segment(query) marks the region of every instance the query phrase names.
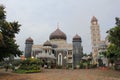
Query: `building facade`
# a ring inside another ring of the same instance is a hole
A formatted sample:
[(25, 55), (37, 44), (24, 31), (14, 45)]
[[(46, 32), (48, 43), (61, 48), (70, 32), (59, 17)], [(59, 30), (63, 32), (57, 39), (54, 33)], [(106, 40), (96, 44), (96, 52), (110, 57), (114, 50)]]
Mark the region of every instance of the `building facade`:
[[(98, 54), (99, 52), (97, 60), (99, 64), (99, 66), (104, 66), (108, 66), (108, 60), (106, 55), (107, 47), (106, 41), (103, 40), (99, 43)], [(99, 63), (99, 61), (100, 61), (100, 62)], [(102, 64), (103, 65), (101, 65), (101, 64)]]
[[(83, 48), (81, 44), (82, 43), (81, 38), (81, 37), (77, 35), (73, 37), (73, 43), (67, 43), (67, 37), (65, 33), (63, 32), (62, 32), (58, 27), (55, 31), (50, 34), (49, 39), (50, 40), (48, 40), (41, 45), (32, 45), (32, 48), (30, 45), (28, 46), (27, 42), (29, 38), (26, 41), (25, 55), (29, 55), (28, 54), (36, 58), (37, 58), (43, 59), (43, 62), (44, 60), (47, 65), (50, 61), (53, 64), (61, 66), (65, 66), (70, 65), (72, 66), (70, 67), (77, 67), (75, 66), (79, 65), (79, 63), (81, 59), (83, 52)], [(32, 52), (27, 52), (30, 51)], [(74, 66), (71, 65), (73, 65), (74, 63)]]

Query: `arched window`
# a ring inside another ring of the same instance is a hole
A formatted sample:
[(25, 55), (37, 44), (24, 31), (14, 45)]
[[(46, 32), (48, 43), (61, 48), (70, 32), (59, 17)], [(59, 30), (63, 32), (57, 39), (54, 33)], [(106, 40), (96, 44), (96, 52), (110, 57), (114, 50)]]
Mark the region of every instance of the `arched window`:
[(58, 55), (58, 65), (62, 65), (62, 54), (60, 52)]

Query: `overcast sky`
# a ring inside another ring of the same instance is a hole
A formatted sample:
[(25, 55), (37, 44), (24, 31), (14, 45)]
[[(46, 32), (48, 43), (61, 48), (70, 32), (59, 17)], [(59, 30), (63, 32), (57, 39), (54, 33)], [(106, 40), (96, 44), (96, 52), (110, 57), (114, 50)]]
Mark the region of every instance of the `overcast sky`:
[(82, 39), (82, 43), (84, 51), (84, 53), (90, 53), (91, 51), (91, 42), (90, 27), (91, 23), (90, 23), (92, 16), (96, 16), (97, 19), (100, 26), (101, 39), (102, 39), (103, 41), (106, 36), (106, 31), (110, 29), (111, 27), (115, 26), (115, 17), (120, 17), (120, 0), (0, 0), (0, 4), (3, 4), (6, 8), (7, 16), (7, 20), (12, 22), (13, 21), (17, 21), (22, 25), (20, 29), (21, 29), (20, 32), (16, 37), (18, 45), (20, 45), (20, 49), (23, 51), (24, 51), (25, 45), (25, 41), (28, 37), (32, 37), (34, 41), (34, 44), (42, 44), (47, 40), (49, 40), (49, 37), (50, 33), (57, 29), (57, 23), (59, 23), (61, 31), (62, 30), (67, 35), (67, 39), (68, 43), (72, 43), (72, 39), (73, 37), (76, 33), (80, 35)]

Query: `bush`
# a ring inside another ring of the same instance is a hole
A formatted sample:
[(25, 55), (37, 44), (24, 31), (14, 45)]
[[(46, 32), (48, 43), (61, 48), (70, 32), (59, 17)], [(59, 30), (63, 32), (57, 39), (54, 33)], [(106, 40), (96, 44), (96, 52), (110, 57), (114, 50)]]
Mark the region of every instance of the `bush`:
[(91, 65), (89, 61), (81, 61), (79, 65), (80, 67), (80, 69), (86, 69), (87, 67), (87, 69), (91, 68), (92, 65)]
[(56, 68), (58, 69), (62, 69), (62, 66), (61, 65), (57, 65)]
[(40, 72), (41, 71), (41, 67), (42, 61), (39, 59), (28, 59), (23, 61), (22, 60), (20, 67), (16, 70), (15, 71), (15, 72), (20, 73), (29, 73)]
[(41, 72), (41, 70), (26, 70), (18, 69), (15, 71), (14, 72), (23, 74), (24, 73), (34, 73)]
[(92, 63), (91, 68), (97, 68), (97, 64), (93, 64)]
[(21, 64), (21, 60), (14, 60), (13, 62), (12, 60), (12, 65), (15, 66), (19, 66)]
[(67, 67), (65, 68), (69, 69), (72, 68), (72, 64), (67, 64)]
[(120, 70), (120, 61), (117, 61), (115, 64), (114, 68), (116, 69), (114, 70)]
[(85, 68), (84, 67), (82, 62), (79, 64), (80, 68), (81, 69)]

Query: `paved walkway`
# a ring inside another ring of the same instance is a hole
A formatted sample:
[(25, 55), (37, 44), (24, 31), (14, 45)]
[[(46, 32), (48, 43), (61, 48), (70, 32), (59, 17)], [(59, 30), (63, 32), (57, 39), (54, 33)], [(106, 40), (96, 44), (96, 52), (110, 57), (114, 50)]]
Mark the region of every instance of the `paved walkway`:
[(11, 73), (10, 71), (6, 72), (5, 72), (1, 70), (0, 71), (0, 80), (120, 80), (120, 72), (110, 70), (106, 70), (92, 69), (87, 69), (73, 70), (57, 69), (45, 69), (43, 72), (39, 73), (25, 74), (21, 74)]

